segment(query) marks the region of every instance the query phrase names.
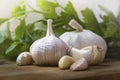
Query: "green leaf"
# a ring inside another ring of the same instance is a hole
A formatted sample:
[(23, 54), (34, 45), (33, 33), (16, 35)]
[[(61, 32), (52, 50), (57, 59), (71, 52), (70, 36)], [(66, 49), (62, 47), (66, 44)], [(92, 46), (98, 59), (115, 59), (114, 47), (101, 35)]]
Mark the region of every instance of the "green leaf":
[(103, 19), (102, 25), (103, 24), (105, 26), (104, 31), (104, 36), (103, 36), (108, 44), (108, 47), (117, 47), (115, 46), (120, 47), (120, 36), (119, 38), (120, 34), (120, 26), (118, 21), (112, 12), (108, 10), (101, 6), (100, 5), (100, 9), (106, 13), (107, 14), (100, 17)]
[(43, 22), (38, 22), (36, 23), (35, 24), (35, 30), (37, 30), (46, 31), (47, 29), (46, 23), (45, 25)]
[(107, 17), (109, 18), (104, 18), (107, 20), (104, 20), (106, 24), (107, 23), (110, 21), (114, 21), (113, 22), (117, 23), (117, 22), (116, 18), (112, 12), (101, 6), (98, 7), (108, 15), (106, 16), (101, 17), (103, 16), (100, 17), (102, 18)]
[(3, 37), (0, 33), (0, 44), (4, 42), (5, 38), (6, 37)]
[(16, 27), (15, 32), (16, 39), (22, 39), (23, 38), (25, 33), (25, 29), (24, 29), (26, 25), (25, 26), (25, 22), (26, 21), (22, 20), (19, 25), (19, 26)]
[(9, 28), (9, 22), (5, 22), (3, 26), (1, 26), (0, 35), (0, 44), (1, 44), (5, 41), (3, 40), (10, 39), (11, 39), (11, 34)]
[[(78, 15), (77, 14), (74, 8), (74, 7), (70, 1), (69, 0), (65, 8), (64, 9), (64, 10), (67, 15), (71, 15), (70, 16), (78, 21), (79, 21)], [(65, 17), (65, 16), (64, 15), (64, 17)]]
[(6, 55), (7, 54), (13, 50), (17, 47), (18, 44), (19, 46), (19, 43), (15, 43), (15, 42), (12, 44), (11, 45), (6, 51)]
[(106, 27), (105, 28), (107, 29), (104, 29), (104, 37), (107, 38), (108, 38), (112, 41), (114, 41), (114, 39), (118, 40), (116, 39), (120, 40), (120, 36), (119, 38), (120, 34), (120, 29), (119, 24), (116, 18), (112, 12), (108, 10), (101, 6), (99, 6), (101, 10), (105, 12), (106, 14), (106, 15), (100, 17), (103, 19), (103, 22)]
[[(117, 35), (119, 32), (118, 25), (117, 25), (113, 22), (108, 22), (110, 23), (106, 23), (107, 28), (106, 29), (104, 36), (106, 38), (115, 38), (116, 37), (117, 39), (118, 35)], [(119, 34), (119, 36), (120, 36), (120, 35)]]
[(19, 5), (15, 7), (12, 11), (12, 16), (14, 17), (18, 17), (23, 16), (26, 12), (26, 5), (25, 4), (26, 0), (20, 0)]
[(25, 13), (25, 8), (24, 10), (19, 6), (15, 7), (15, 8), (12, 12), (12, 16), (15, 17), (19, 17), (24, 15)]
[(36, 23), (35, 22), (35, 27), (33, 32), (32, 33), (33, 36), (35, 40), (43, 37), (46, 35), (47, 27), (46, 23), (45, 23), (41, 21)]
[(57, 6), (58, 8), (58, 4), (53, 2), (51, 2), (47, 0), (37, 0), (38, 6), (40, 7), (42, 15), (46, 18), (57, 19), (58, 15), (57, 17), (56, 11), (57, 10), (55, 10)]
[(4, 23), (4, 26), (0, 26), (3, 28), (0, 30), (0, 35), (5, 38), (11, 38), (11, 34), (9, 28), (9, 22)]
[(70, 20), (74, 18), (73, 16), (66, 14), (68, 13), (62, 12), (61, 13), (60, 19), (63, 20), (59, 23), (63, 22), (63, 25), (68, 26), (70, 26), (68, 24)]
[[(29, 31), (30, 36), (27, 34), (25, 35), (26, 38), (25, 38), (25, 41), (27, 41), (28, 42), (29, 41), (30, 43), (40, 38), (44, 37), (46, 33), (46, 30), (47, 30), (46, 22), (45, 24), (42, 21), (37, 21), (36, 23), (32, 23), (32, 24), (27, 25), (26, 30)], [(30, 36), (32, 36), (30, 37)], [(32, 37), (32, 38), (31, 38)], [(30, 41), (29, 40), (30, 40)]]
[(23, 42), (13, 42), (10, 47), (9, 46), (7, 50), (6, 48), (6, 52), (5, 52), (8, 58), (15, 59), (16, 59), (16, 58), (20, 53), (24, 51), (28, 51), (29, 47), (29, 45)]
[(61, 19), (65, 20), (62, 22), (65, 22), (65, 24), (68, 24), (71, 19), (74, 19), (81, 23), (75, 10), (74, 7), (70, 1), (69, 0), (66, 6), (65, 5), (64, 11), (61, 12), (61, 17), (60, 15)]
[(103, 35), (102, 31), (98, 22), (93, 12), (93, 11), (88, 8), (86, 8), (86, 9), (81, 11), (81, 12), (83, 16), (83, 21), (82, 19), (84, 27), (87, 29), (91, 30), (96, 33), (100, 35)]
[(26, 9), (26, 0), (20, 0), (19, 5), (23, 11), (24, 10)]
[[(80, 23), (82, 22), (80, 21), (76, 12), (74, 8), (74, 7), (70, 1), (68, 1), (67, 5), (66, 5), (64, 9), (63, 7), (63, 12), (62, 10), (59, 17), (56, 21), (55, 19), (53, 26), (56, 28), (54, 28), (56, 32), (56, 34), (61, 35), (62, 32), (68, 31), (73, 30), (68, 24), (71, 19), (74, 19)], [(60, 34), (59, 31), (58, 30), (60, 30)], [(63, 28), (63, 26), (64, 26), (64, 27)], [(63, 30), (64, 31), (62, 31), (62, 30)], [(58, 31), (58, 32), (57, 33), (57, 31)]]
[(1, 42), (3, 43), (0, 43), (0, 54), (1, 58), (7, 58), (5, 52), (8, 47), (9, 47), (12, 42), (12, 40), (10, 39), (5, 39)]
[(0, 18), (0, 25), (9, 19), (7, 18)]
[(0, 31), (0, 58), (6, 58), (5, 51), (10, 45), (11, 41), (12, 42), (11, 38), (11, 34), (9, 28), (9, 22), (5, 22), (1, 27), (2, 27)]

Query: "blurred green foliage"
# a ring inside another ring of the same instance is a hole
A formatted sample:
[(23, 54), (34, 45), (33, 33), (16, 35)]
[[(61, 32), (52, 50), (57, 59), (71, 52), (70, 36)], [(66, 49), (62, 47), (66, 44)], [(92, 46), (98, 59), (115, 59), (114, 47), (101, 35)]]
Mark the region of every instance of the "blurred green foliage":
[[(25, 51), (29, 51), (29, 48), (32, 43), (36, 40), (45, 36), (46, 32), (46, 20), (50, 18), (53, 19), (53, 28), (55, 33), (58, 37), (62, 34), (67, 31), (71, 31), (73, 30), (68, 24), (71, 19), (75, 19), (79, 23), (86, 29), (92, 30), (92, 31), (101, 36), (106, 40), (108, 47), (114, 47), (112, 46), (119, 47), (120, 47), (120, 24), (115, 17), (112, 12), (111, 12), (100, 6), (100, 9), (106, 13), (106, 15), (100, 15), (100, 16), (103, 21), (100, 24), (97, 20), (96, 17), (91, 9), (87, 8), (86, 9), (81, 11), (83, 18), (82, 20), (79, 19), (77, 14), (71, 2), (69, 1), (65, 7), (61, 6), (56, 0), (53, 2), (46, 0), (36, 0), (40, 9), (41, 10), (36, 10), (30, 6), (27, 2), (27, 0), (20, 0), (20, 2), (18, 6), (14, 8), (12, 12), (12, 16), (9, 18), (0, 18), (0, 25), (3, 24), (5, 25), (1, 31), (0, 29), (0, 58), (5, 58), (15, 60), (18, 55), (22, 52)], [(43, 16), (43, 18), (32, 23), (26, 24), (26, 18), (29, 13), (35, 13), (42, 14)], [(20, 21), (19, 25), (16, 28), (14, 32), (10, 32), (9, 27), (10, 27), (9, 22), (15, 19), (16, 19)], [(58, 7), (62, 9), (62, 10), (59, 15), (56, 12), (56, 8)], [(32, 10), (26, 10), (26, 6), (27, 6)], [(13, 34), (15, 35), (10, 35)]]

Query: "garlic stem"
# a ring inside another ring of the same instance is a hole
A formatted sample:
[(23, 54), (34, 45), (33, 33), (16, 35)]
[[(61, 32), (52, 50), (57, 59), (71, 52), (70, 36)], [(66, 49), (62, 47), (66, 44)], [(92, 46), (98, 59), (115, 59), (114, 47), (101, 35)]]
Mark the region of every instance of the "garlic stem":
[(82, 32), (83, 30), (83, 28), (76, 20), (72, 19), (69, 23), (69, 25), (73, 28), (77, 30), (75, 31)]
[(48, 29), (47, 27), (47, 32), (46, 36), (52, 36), (50, 35), (54, 36), (53, 30), (52, 27), (52, 19), (48, 19), (47, 21), (47, 25)]

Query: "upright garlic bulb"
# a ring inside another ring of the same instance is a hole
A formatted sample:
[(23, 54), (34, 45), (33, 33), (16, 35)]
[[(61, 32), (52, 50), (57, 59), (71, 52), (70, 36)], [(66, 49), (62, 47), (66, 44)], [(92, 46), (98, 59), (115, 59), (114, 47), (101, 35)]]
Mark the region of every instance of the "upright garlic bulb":
[(48, 23), (47, 28), (47, 32), (46, 37), (40, 39), (36, 41), (31, 45), (30, 50), (30, 51), (32, 55), (32, 57), (35, 62), (35, 64), (40, 65), (57, 65), (59, 60), (62, 56), (66, 55), (67, 53), (68, 46), (60, 39), (55, 36), (52, 29), (52, 20), (50, 19), (48, 20), (47, 21), (47, 25)]
[(105, 40), (100, 36), (96, 34), (89, 30), (84, 30), (75, 20), (71, 20), (69, 24), (72, 28), (73, 28), (77, 30), (72, 32), (67, 32), (61, 35), (60, 38), (66, 43), (70, 46), (75, 48), (80, 49), (87, 46), (97, 45), (102, 51), (101, 53), (102, 55), (101, 61), (102, 60), (104, 59), (107, 48), (107, 46)]

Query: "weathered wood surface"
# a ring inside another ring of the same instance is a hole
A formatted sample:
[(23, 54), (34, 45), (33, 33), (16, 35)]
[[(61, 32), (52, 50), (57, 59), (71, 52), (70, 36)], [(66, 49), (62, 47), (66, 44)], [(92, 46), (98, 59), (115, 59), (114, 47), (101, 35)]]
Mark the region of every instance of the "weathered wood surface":
[(68, 70), (60, 70), (60, 69), (56, 67), (52, 67), (38, 66), (33, 65), (23, 66), (18, 66), (14, 63), (16, 62), (10, 62), (3, 64), (0, 65), (0, 80), (120, 80), (120, 60), (116, 60), (114, 61), (108, 60), (110, 61), (106, 61), (101, 64), (97, 66), (90, 66), (87, 70), (83, 71), (79, 71), (75, 72)]

